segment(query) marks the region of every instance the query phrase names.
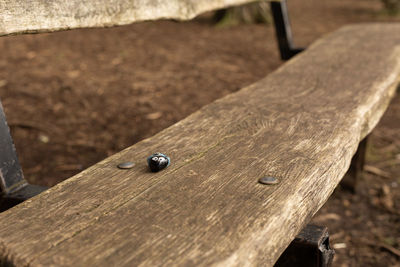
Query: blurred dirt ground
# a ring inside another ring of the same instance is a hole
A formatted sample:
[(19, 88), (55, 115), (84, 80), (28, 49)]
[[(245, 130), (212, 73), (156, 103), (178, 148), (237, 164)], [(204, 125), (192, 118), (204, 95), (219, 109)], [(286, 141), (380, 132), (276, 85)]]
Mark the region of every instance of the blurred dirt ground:
[[(209, 16), (205, 15), (193, 21), (180, 23), (171, 21), (148, 22), (107, 29), (86, 29), (48, 34), (17, 36), (0, 38), (0, 97), (4, 107), (26, 178), (32, 183), (51, 186), (71, 176), (104, 158), (157, 132), (180, 120), (204, 105), (256, 81), (275, 69), (282, 63), (279, 58), (272, 26), (260, 25), (240, 25), (232, 27), (216, 27), (209, 21)], [(339, 188), (316, 216), (313, 221), (329, 228), (332, 243), (336, 250), (334, 266), (400, 266), (400, 97), (397, 96), (379, 125), (374, 131), (368, 148), (367, 169), (355, 195)], [(380, 0), (288, 0), (296, 45), (305, 47), (321, 36), (349, 23), (380, 21), (400, 21), (400, 18), (388, 17), (382, 13)]]

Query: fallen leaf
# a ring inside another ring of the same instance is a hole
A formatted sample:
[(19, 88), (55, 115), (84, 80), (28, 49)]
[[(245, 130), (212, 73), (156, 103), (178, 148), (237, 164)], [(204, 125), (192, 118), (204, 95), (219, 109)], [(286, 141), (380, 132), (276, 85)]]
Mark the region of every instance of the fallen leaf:
[(390, 179), (392, 178), (390, 174), (389, 173), (382, 170), (374, 166), (370, 165), (365, 165), (364, 168), (364, 170), (368, 172), (376, 175), (381, 177)]
[(146, 115), (146, 119), (153, 120), (159, 119), (162, 115), (162, 112), (153, 112), (155, 113), (151, 113)]
[(27, 53), (26, 56), (28, 59), (32, 59), (36, 57), (36, 52), (32, 51), (31, 51)]
[(389, 186), (385, 184), (383, 184), (382, 187), (382, 192), (381, 202), (384, 207), (389, 210), (391, 210), (394, 208), (394, 204), (391, 192)]
[(313, 219), (315, 223), (316, 222), (324, 222), (328, 220), (332, 220), (337, 221), (341, 219), (341, 218), (338, 214), (334, 213), (326, 213), (328, 214), (323, 214), (318, 216)]
[(333, 244), (333, 248), (336, 249), (343, 249), (347, 248), (347, 247), (346, 243), (335, 243), (337, 244)]
[(41, 134), (40, 134), (38, 138), (40, 142), (41, 141), (43, 143), (47, 143), (51, 140), (50, 139), (47, 135)]
[(80, 71), (78, 70), (71, 70), (73, 71), (68, 71), (67, 74), (68, 77), (73, 79), (79, 77), (80, 73)]
[(0, 88), (3, 87), (7, 85), (7, 81), (5, 80), (0, 80)]
[(111, 64), (115, 66), (116, 65), (118, 65), (122, 63), (122, 59), (120, 58), (114, 58), (111, 62)]

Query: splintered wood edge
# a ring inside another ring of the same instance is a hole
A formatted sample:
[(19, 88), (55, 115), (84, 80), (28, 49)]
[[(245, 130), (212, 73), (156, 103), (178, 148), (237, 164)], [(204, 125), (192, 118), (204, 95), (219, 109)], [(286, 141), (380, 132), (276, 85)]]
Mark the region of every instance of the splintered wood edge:
[(78, 28), (99, 27), (106, 27), (129, 24), (134, 22), (163, 19), (189, 20), (200, 14), (205, 12), (236, 5), (240, 5), (257, 1), (255, 0), (170, 0), (166, 1), (150, 0), (87, 0), (83, 1), (79, 0), (72, 0), (68, 1), (60, 0), (54, 0), (50, 1), (44, 0), (4, 0), (0, 2), (0, 36), (14, 34), (49, 32)]
[[(400, 24), (366, 24), (346, 27), (326, 37), (261, 81), (216, 101), (154, 136), (136, 144), (0, 215), (0, 260), (19, 266), (79, 265), (84, 266), (112, 265), (125, 266), (139, 265), (148, 266), (166, 265), (227, 266), (271, 266), (299, 231), (326, 201), (345, 173), (361, 139), (370, 132), (379, 120), (394, 94), (400, 77), (400, 33)], [(150, 173), (143, 159), (157, 150), (171, 156), (172, 166), (156, 174)], [(268, 186), (259, 184), (257, 179), (266, 175), (277, 177), (280, 184)], [(117, 164), (127, 160), (139, 163), (132, 170), (116, 169)]]

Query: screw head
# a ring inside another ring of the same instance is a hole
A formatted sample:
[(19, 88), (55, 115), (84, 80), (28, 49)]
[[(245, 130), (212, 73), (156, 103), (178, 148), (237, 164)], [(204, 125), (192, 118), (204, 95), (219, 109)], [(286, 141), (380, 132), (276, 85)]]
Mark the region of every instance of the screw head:
[(117, 167), (121, 169), (130, 169), (134, 167), (135, 165), (135, 163), (133, 162), (125, 162), (118, 164), (118, 166)]
[(264, 176), (266, 177), (263, 177), (259, 179), (259, 183), (263, 184), (268, 185), (278, 184), (279, 182), (279, 180), (277, 178), (269, 176)]

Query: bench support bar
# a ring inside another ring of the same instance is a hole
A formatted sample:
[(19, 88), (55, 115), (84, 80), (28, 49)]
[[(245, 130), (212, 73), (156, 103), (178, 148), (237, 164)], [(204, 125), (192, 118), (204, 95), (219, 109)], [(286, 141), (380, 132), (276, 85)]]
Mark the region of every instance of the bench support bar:
[(297, 48), (293, 45), (291, 28), (288, 14), (288, 10), (286, 0), (279, 1), (270, 1), (270, 8), (273, 16), (275, 27), (276, 35), (279, 47), (281, 58), (283, 60), (287, 60), (289, 59), (298, 53), (303, 51), (303, 48)]
[(10, 132), (2, 106), (0, 101), (0, 174), (0, 212), (5, 210), (45, 190), (45, 187), (29, 185), (24, 178), (23, 174), (16, 152)]
[(296, 237), (280, 257), (274, 266), (277, 267), (287, 267), (291, 266), (306, 267), (327, 267), (331, 266), (334, 254), (334, 250), (330, 247), (329, 240), (329, 236), (327, 228), (325, 227), (313, 225), (307, 225)]
[(350, 167), (346, 174), (340, 183), (342, 187), (354, 193), (356, 192), (357, 183), (361, 178), (364, 167), (365, 161), (366, 152), (368, 141), (368, 136), (366, 136), (359, 144), (359, 145), (355, 154), (352, 159)]

